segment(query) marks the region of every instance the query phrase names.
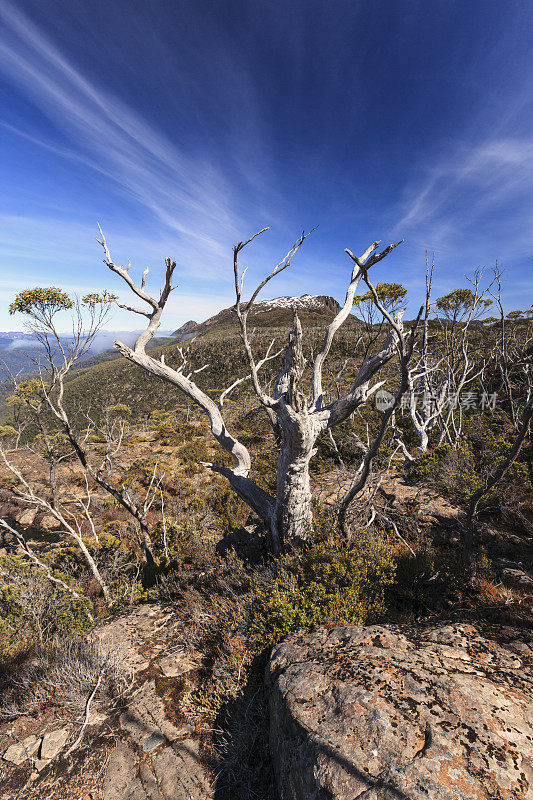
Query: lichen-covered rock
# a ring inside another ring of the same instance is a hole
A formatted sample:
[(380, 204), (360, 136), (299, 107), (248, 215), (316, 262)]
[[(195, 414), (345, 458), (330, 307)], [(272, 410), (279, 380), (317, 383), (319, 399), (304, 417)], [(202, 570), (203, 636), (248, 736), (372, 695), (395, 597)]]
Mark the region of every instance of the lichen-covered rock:
[(30, 508), (26, 509), (21, 513), (16, 518), (19, 523), (24, 526), (29, 526), (33, 525), (36, 516), (38, 512), (37, 508)]
[(4, 752), (3, 757), (6, 760), (18, 766), (34, 756), (37, 752), (41, 743), (41, 739), (33, 735), (30, 735), (21, 742), (14, 743)]
[(377, 626), (339, 628), (295, 635), (275, 648), (266, 672), (270, 690), (271, 750), (282, 800), (484, 800), (530, 800), (533, 796), (533, 679), (529, 668), (533, 652), (532, 641), (507, 628), (495, 634), (483, 634), (473, 626), (454, 625), (413, 629)]
[(181, 676), (198, 668), (199, 664), (198, 660), (195, 661), (190, 655), (181, 651), (178, 651), (159, 660), (157, 665), (165, 677), (173, 678)]
[(40, 521), (40, 527), (47, 531), (55, 530), (61, 527), (61, 524), (53, 515), (49, 514), (43, 516)]
[(41, 759), (54, 759), (64, 746), (69, 736), (70, 731), (67, 727), (63, 729), (57, 730), (48, 733), (43, 736), (40, 753)]
[(169, 746), (158, 752), (153, 761), (143, 759), (125, 742), (118, 743), (109, 756), (103, 787), (103, 800), (212, 800), (213, 796), (212, 789), (199, 755), (199, 745), (196, 739)]

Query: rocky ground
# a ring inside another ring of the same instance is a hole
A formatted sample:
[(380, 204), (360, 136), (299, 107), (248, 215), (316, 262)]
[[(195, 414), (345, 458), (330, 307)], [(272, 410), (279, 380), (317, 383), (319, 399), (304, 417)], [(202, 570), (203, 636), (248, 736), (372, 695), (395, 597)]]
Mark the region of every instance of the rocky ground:
[(524, 800), (533, 797), (533, 676), (531, 672), (533, 637), (508, 628), (486, 633), (473, 626), (446, 625), (404, 629), (382, 626), (338, 628), (293, 636), (275, 649), (267, 670), (270, 698), (271, 749), (281, 796), (297, 800), (427, 800)]
[[(118, 616), (98, 627), (93, 634), (110, 649), (121, 654), (123, 670), (132, 677), (122, 698), (107, 708), (92, 707), (84, 737), (68, 761), (61, 758), (77, 738), (81, 720), (19, 717), (14, 725), (3, 725), (0, 730), (0, 751), (4, 754), (0, 766), (0, 775), (4, 788), (3, 798), (19, 798), (57, 800), (194, 800), (213, 798), (213, 777), (208, 766), (209, 754), (203, 752), (202, 733), (195, 719), (187, 720), (176, 710), (187, 684), (200, 664), (195, 654), (174, 646), (173, 614), (156, 605), (146, 604), (126, 614)], [(47, 729), (56, 727), (55, 732), (45, 733)]]
[[(264, 762), (273, 762), (281, 800), (508, 800), (533, 799), (533, 679), (531, 671), (532, 641), (522, 628), (427, 620), (421, 625), (325, 629), (293, 636), (274, 650), (268, 666), (265, 689), (270, 708), (270, 754), (265, 747)], [(128, 681), (111, 703), (96, 700), (74, 714), (69, 709), (23, 716), (0, 725), (0, 779), (3, 800), (217, 800), (231, 796), (221, 790), (221, 764), (213, 748), (213, 730), (186, 699), (205, 658), (187, 639), (175, 610), (160, 603), (145, 603), (102, 621), (91, 635), (118, 655)], [(426, 535), (449, 555), (457, 548), (459, 507), (430, 489), (411, 486), (393, 475), (382, 483), (382, 502), (411, 521), (409, 542), (416, 547)], [(485, 525), (480, 537), (497, 569), (499, 615), (509, 608), (530, 610), (533, 581), (527, 567), (531, 560), (531, 542), (523, 535)], [(9, 509), (22, 529), (41, 532), (31, 543), (45, 549), (64, 545), (51, 520), (22, 508)], [(322, 502), (332, 502), (342, 485), (336, 472), (319, 475), (316, 488)], [(119, 466), (123, 469), (147, 451), (168, 459), (167, 448), (147, 442), (138, 443)], [(249, 800), (273, 800), (277, 793), (272, 781)]]
[[(533, 796), (533, 637), (511, 628), (485, 629), (473, 624), (409, 626), (379, 626), (324, 629), (292, 636), (274, 650), (265, 675), (269, 700), (271, 753), (281, 798), (296, 800), (466, 800), (527, 800)], [(80, 719), (18, 718), (15, 724), (2, 726), (0, 733), (2, 796), (6, 800), (206, 800), (219, 797), (209, 734), (196, 717), (188, 717), (181, 701), (200, 664), (199, 654), (175, 645), (174, 614), (157, 604), (147, 604), (103, 624), (93, 633), (108, 646), (120, 650), (131, 679), (127, 692), (111, 707), (92, 707), (82, 740), (68, 759), (62, 758), (80, 733)], [(265, 797), (273, 797), (272, 788), (265, 787)]]

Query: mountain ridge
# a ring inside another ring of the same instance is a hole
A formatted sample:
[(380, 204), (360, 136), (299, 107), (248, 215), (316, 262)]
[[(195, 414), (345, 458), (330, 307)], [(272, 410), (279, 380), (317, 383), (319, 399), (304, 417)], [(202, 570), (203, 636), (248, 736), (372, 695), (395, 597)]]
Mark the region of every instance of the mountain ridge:
[[(147, 394), (158, 395), (155, 407), (165, 408), (170, 396), (167, 387), (151, 387), (147, 393), (145, 381), (133, 366), (124, 360), (116, 349), (110, 348), (86, 358), (75, 365), (67, 379), (69, 395), (74, 395), (82, 405), (89, 397), (93, 400), (92, 405), (101, 406), (118, 402), (126, 395), (126, 386), (133, 390), (133, 404), (148, 405)], [(224, 375), (212, 375), (213, 386), (229, 381), (242, 372), (244, 365), (239, 347), (238, 322), (233, 308), (226, 308), (201, 323), (190, 320), (172, 333), (170, 337), (156, 337), (149, 343), (148, 350), (164, 355), (168, 363), (173, 364), (177, 357), (176, 346), (181, 342), (192, 340), (196, 342), (191, 353), (199, 347), (205, 358), (214, 366), (221, 353), (226, 354)], [(297, 309), (303, 328), (324, 329), (341, 307), (333, 297), (320, 295), (303, 295), (299, 297), (286, 296), (259, 302), (252, 307), (249, 317), (250, 332), (255, 328), (257, 344), (263, 339), (266, 350), (272, 332), (283, 337), (292, 325), (293, 309)], [(13, 392), (11, 380), (0, 380), (0, 423), (8, 419), (10, 412), (6, 404), (6, 397)], [(29, 369), (22, 374), (25, 379), (36, 371)], [(203, 373), (198, 379), (202, 382), (208, 376)], [(218, 364), (214, 372), (221, 370), (223, 364)], [(21, 351), (21, 358), (28, 361)], [(228, 360), (229, 351), (232, 357)], [(233, 364), (230, 370), (229, 361)]]
[[(334, 316), (341, 308), (340, 304), (331, 296), (306, 294), (299, 296), (285, 296), (256, 302), (250, 312), (249, 320), (255, 325), (260, 327), (286, 325), (291, 323), (293, 310), (297, 311), (302, 321), (310, 325), (313, 321), (320, 322), (327, 318)], [(200, 324), (190, 320), (171, 334), (176, 337), (184, 334), (188, 337), (192, 334), (201, 335), (212, 332), (216, 328), (236, 327), (237, 321), (234, 306), (223, 309)]]

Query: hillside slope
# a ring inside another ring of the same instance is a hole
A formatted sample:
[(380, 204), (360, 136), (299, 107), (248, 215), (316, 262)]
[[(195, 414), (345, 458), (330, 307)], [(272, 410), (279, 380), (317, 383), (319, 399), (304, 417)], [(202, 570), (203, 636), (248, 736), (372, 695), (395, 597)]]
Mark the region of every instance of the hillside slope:
[[(66, 392), (67, 404), (72, 408), (91, 409), (91, 415), (98, 414), (108, 406), (120, 402), (128, 404), (132, 410), (132, 419), (142, 419), (155, 410), (167, 410), (182, 402), (183, 398), (176, 388), (150, 377), (128, 362), (114, 349), (108, 350), (77, 365), (68, 376)], [(238, 377), (246, 376), (247, 366), (233, 310), (228, 308), (198, 325), (195, 331), (191, 330), (192, 325), (187, 323), (189, 343), (173, 338), (158, 338), (153, 340), (150, 349), (158, 357), (164, 355), (166, 363), (176, 367), (182, 362), (178, 347), (186, 348), (191, 370), (208, 365), (196, 378), (200, 387), (217, 398), (221, 391)], [(296, 298), (284, 297), (257, 304), (250, 315), (249, 327), (253, 334), (254, 352), (259, 356), (266, 351), (272, 339), (276, 339), (278, 350), (286, 343), (288, 331), (292, 325), (293, 308), (296, 308), (306, 334), (307, 346), (315, 350), (326, 326), (340, 307), (332, 297), (304, 295)], [(353, 328), (358, 325), (355, 317), (350, 317), (338, 337), (333, 355), (349, 354)], [(5, 399), (12, 390), (10, 385), (0, 385), (0, 420), (5, 420), (9, 412), (5, 405)], [(268, 364), (264, 371), (265, 380), (280, 372), (282, 356)]]
[[(306, 294), (298, 297), (286, 296), (258, 302), (252, 307), (249, 317), (250, 326), (261, 327), (277, 327), (283, 325), (291, 325), (293, 309), (297, 311), (303, 325), (309, 325), (318, 324), (325, 319), (329, 319), (340, 310), (340, 305), (334, 298), (327, 296)], [(200, 335), (222, 329), (237, 328), (237, 320), (234, 308), (230, 307), (222, 310), (202, 323), (197, 323), (190, 321), (174, 332), (173, 336), (187, 335), (193, 333)]]

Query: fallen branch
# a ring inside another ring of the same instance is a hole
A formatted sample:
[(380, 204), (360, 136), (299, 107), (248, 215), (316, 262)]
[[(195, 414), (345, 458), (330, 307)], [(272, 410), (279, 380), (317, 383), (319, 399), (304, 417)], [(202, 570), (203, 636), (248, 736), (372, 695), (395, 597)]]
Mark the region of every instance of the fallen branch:
[(85, 706), (84, 720), (78, 736), (76, 740), (67, 751), (65, 754), (66, 759), (78, 746), (82, 740), (84, 733), (89, 721), (91, 704), (99, 688), (106, 669), (106, 664), (100, 670), (96, 684), (88, 697)]

